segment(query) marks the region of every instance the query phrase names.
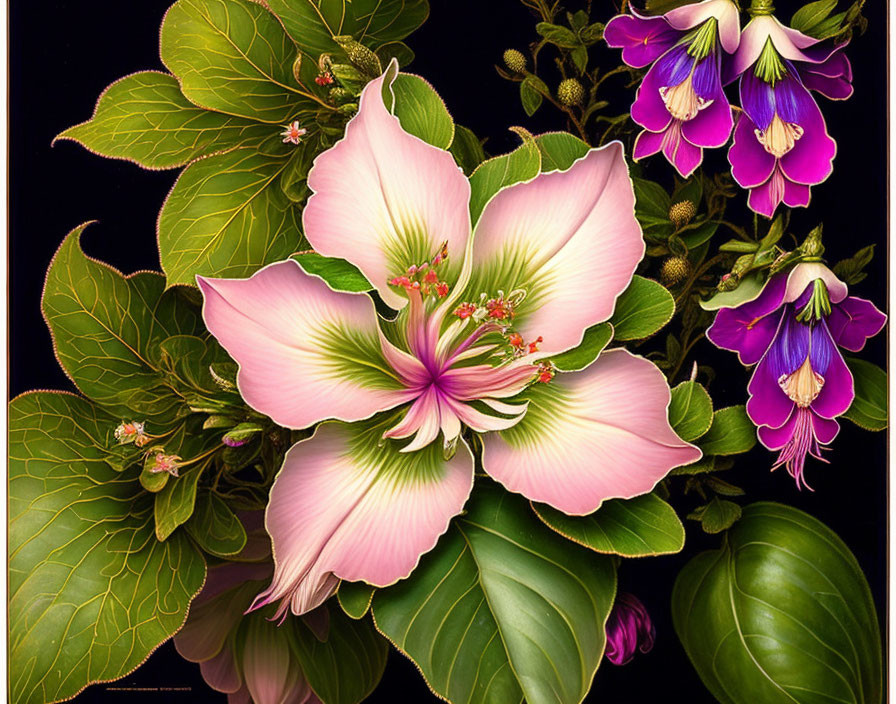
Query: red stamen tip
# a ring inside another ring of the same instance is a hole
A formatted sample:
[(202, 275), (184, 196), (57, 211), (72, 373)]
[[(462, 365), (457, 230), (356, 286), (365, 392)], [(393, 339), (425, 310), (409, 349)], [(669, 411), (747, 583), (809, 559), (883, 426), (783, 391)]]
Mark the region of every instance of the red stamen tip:
[(466, 319), (470, 317), (474, 314), (477, 309), (476, 305), (472, 303), (463, 303), (454, 311), (454, 315), (461, 319)]
[(444, 282), (437, 283), (436, 289), (437, 293), (440, 298), (444, 298), (448, 294), (449, 290), (448, 284)]

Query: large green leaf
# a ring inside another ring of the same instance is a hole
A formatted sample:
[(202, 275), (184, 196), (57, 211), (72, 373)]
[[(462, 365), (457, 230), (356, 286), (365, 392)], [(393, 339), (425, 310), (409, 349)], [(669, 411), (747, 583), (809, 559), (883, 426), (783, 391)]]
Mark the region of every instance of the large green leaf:
[(298, 51), (278, 20), (262, 4), (248, 0), (178, 0), (167, 12), (161, 31), (161, 56), (164, 63), (179, 80), (183, 95), (198, 106), (276, 126), (287, 123), (303, 113), (326, 105), (323, 100), (299, 85), (293, 73), (293, 67)]
[(389, 42), (404, 39), (420, 26), (427, 19), (429, 12), (429, 0), (352, 0), (351, 4), (354, 18), (354, 26), (351, 31), (355, 38), (370, 46), (376, 47)]
[(126, 76), (108, 87), (100, 97), (93, 117), (88, 121), (65, 130), (56, 138), (76, 141), (88, 149), (105, 157), (124, 159), (152, 169), (163, 169), (181, 166), (199, 157), (240, 147), (257, 149), (262, 145), (276, 153), (284, 153), (285, 149), (276, 129), (257, 122), (196, 107), (183, 96), (177, 81), (173, 76), (160, 72), (148, 71)]
[(628, 557), (652, 556), (679, 552), (684, 547), (685, 533), (684, 528), (673, 507), (652, 493), (629, 499), (616, 499), (605, 502), (597, 511), (586, 516), (569, 516), (549, 506), (541, 504), (534, 505), (537, 515), (550, 527), (567, 538), (598, 552), (616, 554)]
[(613, 338), (613, 326), (609, 323), (600, 323), (587, 329), (584, 333), (582, 342), (576, 347), (555, 357), (551, 361), (558, 370), (567, 372), (580, 371), (594, 362)]
[(154, 539), (151, 495), (145, 495), (136, 479), (137, 468), (119, 473), (104, 462), (105, 450), (95, 444), (105, 427), (114, 426), (118, 419), (102, 413), (84, 399), (64, 393), (36, 392), (20, 396), (10, 404), (9, 533), (10, 692), (13, 703), (51, 702), (70, 698), (90, 683), (114, 680), (132, 671), (183, 624), (189, 603), (204, 581), (205, 563), (184, 535), (176, 535), (163, 544)]
[(569, 169), (575, 161), (587, 154), (590, 147), (580, 139), (566, 132), (555, 132), (540, 135), (535, 138), (536, 143), (542, 154), (541, 172), (546, 172)]
[(298, 636), (294, 642), (296, 653), (306, 679), (323, 704), (356, 704), (364, 700), (378, 684), (384, 670), (388, 653), (388, 644), (376, 631), (368, 619), (361, 621), (347, 617), (332, 600), (326, 607), (329, 611), (329, 626), (325, 641), (320, 641), (306, 625), (297, 623), (295, 628)]
[(148, 418), (166, 421), (183, 411), (182, 400), (166, 382), (165, 377), (150, 361), (150, 351), (162, 339), (179, 333), (193, 334), (203, 330), (198, 310), (186, 303), (182, 291), (166, 291), (163, 276), (147, 272), (125, 277), (113, 269), (84, 255), (80, 247), (80, 236), (86, 225), (82, 225), (68, 235), (57, 252), (49, 269), (42, 299), (42, 309), (51, 331), (59, 363), (83, 393), (122, 419), (142, 420)]
[(604, 625), (615, 597), (615, 573), (612, 560), (570, 543), (539, 523), (523, 499), (488, 484), (477, 487), (464, 515), (456, 520), (433, 552), (425, 556), (411, 577), (390, 588), (377, 590), (372, 604), (376, 626), (418, 665), (432, 690), (456, 704), (475, 703), (508, 704), (524, 700), (530, 704), (579, 703), (588, 691), (605, 647)]
[(363, 582), (356, 582), (342, 581), (339, 586), (337, 593), (337, 598), (340, 606), (346, 614), (355, 619), (361, 619), (367, 614), (375, 591), (374, 587)]
[(287, 162), (273, 160), (250, 149), (240, 149), (194, 162), (182, 173), (163, 206), (159, 221), (159, 244), (161, 263), (168, 279), (168, 285), (181, 284), (195, 285), (195, 275), (235, 278), (247, 276), (266, 264), (284, 259), (301, 248), (302, 239), (297, 208), (275, 183)]
[(857, 704), (879, 704), (882, 700), (881, 649), (879, 627), (869, 587), (855, 558), (844, 543), (824, 524), (795, 508), (761, 501), (744, 508), (742, 517), (727, 534), (720, 549), (702, 553), (685, 566), (677, 579), (672, 596), (672, 612), (675, 629), (703, 682), (722, 704), (819, 704), (823, 702), (849, 702)]
[(757, 440), (755, 427), (749, 418), (743, 405), (739, 405), (721, 409), (714, 412), (711, 426), (707, 432), (700, 437), (697, 443), (706, 455), (728, 455), (744, 453), (752, 449)]
[[(394, 99), (394, 112), (404, 130), (428, 143), (441, 149), (448, 149), (453, 142), (455, 128), (453, 120), (442, 99), (430, 84), (421, 77), (410, 74), (398, 74), (390, 87), (384, 87), (384, 91), (391, 89)], [(385, 95), (386, 105), (391, 104), (391, 98)]]
[(202, 549), (215, 556), (224, 557), (235, 555), (245, 547), (247, 540), (247, 534), (243, 525), (224, 500), (212, 491), (201, 491), (196, 499), (195, 511), (191, 519), (185, 526), (187, 531)]
[(878, 431), (886, 428), (888, 423), (887, 374), (883, 369), (872, 363), (853, 357), (847, 357), (846, 361), (853, 376), (855, 389), (855, 398), (844, 416), (856, 424), (868, 430)]
[(656, 333), (670, 321), (675, 311), (674, 299), (667, 289), (656, 281), (635, 275), (627, 289), (617, 299), (615, 310), (610, 321), (614, 328), (614, 338), (621, 341), (645, 338)]
[(486, 204), (498, 191), (507, 186), (534, 178), (541, 170), (541, 153), (533, 140), (529, 138), (513, 152), (487, 160), (480, 164), (470, 177), (471, 195), (470, 207), (472, 223), (476, 223)]

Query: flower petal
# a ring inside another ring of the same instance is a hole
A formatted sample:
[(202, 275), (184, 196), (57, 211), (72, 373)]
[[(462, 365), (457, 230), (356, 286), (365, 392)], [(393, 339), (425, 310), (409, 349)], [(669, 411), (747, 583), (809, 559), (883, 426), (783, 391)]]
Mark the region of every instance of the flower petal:
[(732, 111), (724, 92), (719, 84), (712, 94), (712, 103), (704, 109), (698, 112), (697, 116), (682, 125), (682, 135), (687, 141), (696, 146), (713, 148), (723, 146), (730, 136), (733, 126), (733, 116)]
[(877, 309), (870, 301), (855, 297), (847, 297), (838, 304), (834, 305), (831, 314), (826, 321), (836, 345), (857, 353), (862, 350), (866, 340), (880, 332), (887, 320), (887, 316)]
[(831, 43), (819, 48), (813, 49), (820, 41), (783, 25), (772, 15), (754, 17), (747, 25), (741, 34), (739, 46), (730, 64), (732, 75), (739, 75), (755, 63), (759, 57), (769, 37), (775, 48), (785, 59), (816, 64), (825, 62), (839, 47)]
[[(230, 646), (224, 648), (215, 657), (200, 662), (200, 669), (203, 678), (208, 685), (219, 692), (228, 693), (237, 693), (243, 684)], [(241, 612), (237, 611), (237, 616), (241, 617)]]
[(311, 438), (299, 442), (289, 451), (272, 488), (265, 521), (274, 544), (275, 570), (272, 585), (256, 599), (255, 607), (282, 599), (277, 616), (282, 616), (290, 607), (297, 616), (321, 604), (333, 591), (339, 578), (385, 586), (409, 575), (423, 553), (431, 550), (453, 516), (460, 512), (472, 488), (473, 458), (462, 442), (453, 458), (445, 461), (441, 444), (432, 444), (418, 452), (403, 454), (397, 441), (381, 439), (389, 421), (348, 426), (340, 423), (322, 423)]
[(673, 119), (661, 97), (660, 89), (667, 85), (663, 80), (664, 60), (672, 54), (671, 50), (649, 69), (636, 93), (636, 98), (631, 107), (631, 117), (633, 121), (648, 130), (654, 132), (661, 132), (665, 130)]
[(407, 303), (406, 298), (387, 286), (388, 279), (405, 272), (408, 266), (428, 261), (447, 240), (450, 260), (439, 270), (445, 280), (459, 271), (471, 229), (469, 211), (470, 185), (449, 152), (436, 148), (405, 132), (384, 103), (382, 94), (387, 73), (370, 82), (362, 92), (358, 114), (348, 123), (344, 138), (317, 158), (308, 176), (308, 186), (313, 191), (303, 212), (304, 232), (313, 249), (326, 256), (343, 258), (356, 265), (377, 289), (385, 302), (399, 310)]
[(567, 170), (541, 174), (532, 181), (503, 189), (488, 203), (476, 227), (473, 243), (473, 273), (467, 292), (477, 300), (480, 293), (525, 289), (528, 294), (517, 310), (514, 327), (526, 340), (543, 336), (538, 356), (554, 355), (580, 344), (586, 328), (610, 318), (618, 295), (626, 289), (646, 248), (634, 211), (634, 193), (620, 142), (615, 142), (599, 149), (594, 149)]
[(288, 628), (281, 628), (257, 615), (248, 620), (243, 648), (243, 673), (247, 688), (254, 704), (284, 704), (288, 702), (303, 702), (307, 700), (310, 688), (293, 656), (289, 638)]
[(740, 22), (740, 15), (737, 5), (730, 0), (705, 0), (701, 2), (688, 4), (672, 9), (663, 16), (674, 29), (683, 30), (689, 30), (701, 24), (711, 18), (718, 19), (718, 29), (720, 42), (727, 53), (732, 54), (737, 50), (741, 39)]
[(854, 381), (852, 375), (841, 354), (834, 344), (826, 325), (823, 323), (813, 328), (813, 357), (818, 349), (824, 349), (824, 361), (818, 365), (814, 358), (812, 364), (824, 378), (825, 382), (818, 396), (811, 404), (811, 408), (818, 416), (828, 419), (832, 419), (846, 412), (855, 398)]
[(650, 64), (672, 47), (681, 35), (680, 31), (674, 29), (661, 17), (642, 17), (626, 15), (617, 15), (605, 25), (603, 37), (609, 46), (615, 48), (622, 48), (622, 58), (625, 63), (635, 68), (642, 68)]
[(728, 158), (732, 168), (732, 176), (742, 188), (754, 188), (768, 182), (774, 171), (777, 162), (776, 158), (765, 150), (759, 142), (755, 133), (756, 125), (746, 114), (742, 114), (738, 120), (734, 133), (733, 143), (728, 153)]
[(519, 492), (531, 500), (546, 503), (568, 514), (583, 515), (594, 511), (607, 499), (633, 497), (650, 491), (673, 467), (693, 462), (701, 458), (701, 451), (680, 439), (669, 425), (667, 414), (670, 392), (664, 376), (653, 364), (621, 348), (604, 353), (584, 371), (558, 375), (550, 384), (537, 384), (524, 394), (531, 400), (528, 411), (520, 423), (509, 430), (484, 436), (482, 461), (484, 470), (512, 491)]
[(800, 262), (790, 272), (787, 279), (787, 286), (784, 298), (784, 302), (788, 303), (796, 301), (816, 279), (821, 279), (826, 286), (831, 303), (837, 304), (844, 300), (848, 294), (847, 285), (842, 281), (824, 264), (816, 262)]
[(765, 353), (772, 341), (780, 321), (780, 315), (771, 315), (782, 306), (786, 286), (787, 276), (782, 274), (770, 278), (758, 298), (735, 308), (723, 308), (719, 310), (713, 323), (706, 333), (707, 338), (718, 347), (738, 353), (739, 361), (746, 366), (757, 363)]
[(205, 299), (203, 314), (208, 329), (239, 364), (238, 387), (243, 397), (252, 408), (271, 417), (281, 426), (303, 429), (323, 419), (359, 420), (408, 400), (408, 393), (383, 356), (377, 318), (372, 300), (365, 294), (354, 294), (332, 291), (323, 280), (304, 273), (295, 261), (287, 260), (264, 268), (248, 279), (197, 279)]
[[(837, 151), (837, 144), (829, 135), (821, 110), (806, 88), (794, 80), (787, 83), (791, 89), (790, 105), (794, 108), (793, 112), (799, 116), (799, 123), (804, 129), (802, 137), (797, 140), (792, 149), (782, 156), (779, 161), (782, 171), (789, 180), (806, 185), (814, 185), (823, 182), (833, 171), (833, 161)], [(796, 121), (783, 114), (780, 94), (776, 91), (779, 112), (782, 118), (790, 122)]]
[(702, 149), (690, 143), (682, 135), (682, 122), (674, 120), (665, 134), (663, 142), (663, 152), (667, 159), (678, 171), (683, 178), (688, 178), (702, 162), (703, 154)]

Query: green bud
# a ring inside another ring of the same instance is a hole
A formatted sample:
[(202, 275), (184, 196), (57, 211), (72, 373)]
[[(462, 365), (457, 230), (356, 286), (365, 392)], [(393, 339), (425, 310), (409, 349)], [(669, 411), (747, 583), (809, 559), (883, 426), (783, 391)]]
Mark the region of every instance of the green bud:
[(334, 40), (345, 52), (350, 62), (361, 71), (372, 77), (379, 76), (383, 71), (380, 60), (374, 52), (364, 45), (347, 35), (335, 36)]
[(562, 104), (569, 106), (577, 105), (583, 102), (585, 95), (584, 89), (579, 81), (573, 78), (569, 78), (562, 81), (558, 87), (557, 92), (557, 97)]
[(799, 248), (800, 253), (806, 258), (820, 258), (823, 254), (825, 249), (822, 243), (822, 232), (823, 226), (819, 225), (809, 233)]
[(519, 51), (515, 49), (507, 49), (502, 56), (505, 64), (510, 71), (520, 74), (524, 72), (527, 64), (525, 56)]
[(690, 275), (691, 267), (689, 260), (684, 257), (677, 256), (667, 258), (664, 262), (661, 269), (661, 280), (664, 285), (671, 286), (679, 283), (684, 280)]

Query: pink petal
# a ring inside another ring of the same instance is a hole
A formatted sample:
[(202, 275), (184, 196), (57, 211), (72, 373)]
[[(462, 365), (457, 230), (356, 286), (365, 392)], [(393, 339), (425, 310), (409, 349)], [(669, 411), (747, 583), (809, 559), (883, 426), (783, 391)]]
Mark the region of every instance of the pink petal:
[(235, 693), (239, 691), (243, 684), (235, 662), (233, 653), (230, 647), (225, 647), (218, 655), (210, 659), (200, 662), (200, 669), (203, 678), (208, 685), (219, 692), (228, 693)]
[(282, 616), (289, 607), (297, 616), (319, 605), (332, 593), (339, 578), (384, 586), (410, 575), (422, 554), (432, 549), (452, 517), (460, 512), (472, 487), (473, 463), (471, 455), (462, 442), (453, 458), (445, 462), (442, 447), (435, 443), (411, 455), (399, 453), (400, 443), (382, 439), (383, 425), (362, 427), (330, 423), (320, 425), (312, 437), (298, 443), (287, 453), (283, 466), (272, 488), (265, 521), (274, 544), (275, 572), (272, 584), (257, 600), (257, 605), (283, 599), (277, 614)]
[(520, 183), (500, 191), (486, 207), (476, 227), (473, 243), (473, 276), (466, 295), (477, 300), (481, 291), (494, 295), (499, 289), (508, 293), (519, 287), (528, 292), (513, 323), (525, 340), (543, 336), (540, 357), (556, 354), (580, 344), (586, 328), (610, 318), (618, 295), (625, 290), (646, 248), (634, 212), (634, 193), (620, 142), (614, 142), (600, 149), (594, 149), (566, 170), (543, 174), (528, 183)]
[(662, 149), (665, 132), (651, 132), (647, 130), (643, 130), (638, 136), (633, 151), (633, 160), (637, 161), (643, 158), (654, 155)]
[(740, 40), (740, 14), (736, 4), (729, 0), (703, 0), (702, 2), (687, 4), (669, 11), (664, 16), (668, 23), (673, 27), (680, 30), (689, 30), (701, 24), (711, 17), (717, 19), (720, 42), (725, 52), (732, 54), (737, 50)]
[(304, 233), (314, 249), (325, 256), (343, 258), (356, 265), (377, 289), (386, 303), (396, 309), (403, 307), (408, 300), (385, 282), (405, 272), (407, 266), (430, 260), (444, 241), (448, 243), (450, 272), (459, 270), (471, 229), (469, 212), (470, 186), (450, 153), (432, 146), (405, 132), (383, 102), (384, 75), (367, 84), (362, 93), (359, 112), (347, 125), (345, 137), (332, 148), (317, 157), (308, 176), (308, 186), (313, 192), (303, 212)]
[(821, 279), (826, 286), (831, 303), (840, 303), (848, 294), (848, 286), (842, 281), (824, 264), (817, 262), (803, 262), (796, 265), (790, 272), (788, 276), (784, 302), (789, 303), (797, 300), (808, 287), (817, 279)]
[(301, 702), (305, 700), (310, 689), (297, 663), (293, 662), (294, 658), (290, 646), (288, 628), (282, 628), (256, 615), (250, 622), (246, 631), (242, 660), (243, 672), (247, 688), (254, 704), (282, 704), (293, 701)]
[[(305, 274), (295, 261), (289, 260), (265, 267), (248, 279), (215, 279), (197, 278), (205, 299), (203, 314), (208, 329), (239, 364), (238, 386), (243, 397), (250, 406), (285, 427), (304, 428), (324, 419), (359, 420), (408, 400), (408, 393), (382, 356), (380, 334), (373, 302), (367, 295), (332, 291), (322, 279)], [(358, 358), (369, 352), (371, 358), (356, 364), (339, 349), (354, 349)]]
[(234, 693), (229, 693), (227, 698), (228, 704), (251, 704), (251, 698), (247, 688), (244, 686)]
[(681, 440), (669, 425), (667, 412), (671, 394), (664, 376), (653, 364), (622, 349), (614, 349), (601, 355), (596, 362), (582, 372), (560, 374), (548, 385), (535, 387), (528, 411), (522, 422), (509, 431), (485, 435), (482, 461), (484, 470), (512, 491), (521, 493), (531, 500), (546, 503), (568, 514), (583, 515), (594, 511), (607, 499), (632, 497), (649, 492), (674, 467), (696, 461), (703, 455), (699, 449)]

